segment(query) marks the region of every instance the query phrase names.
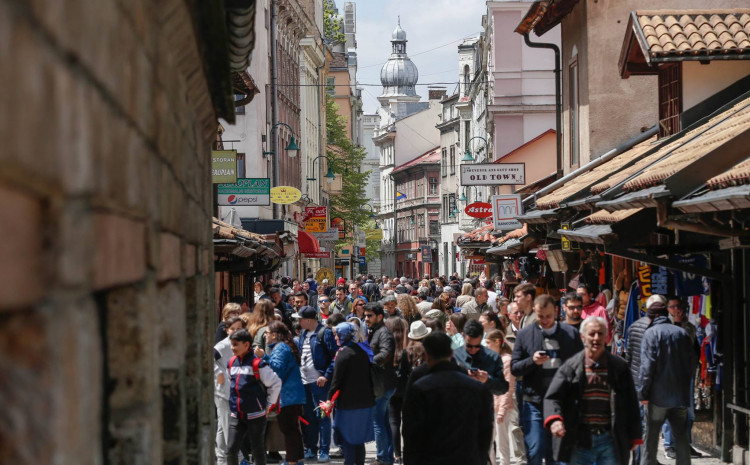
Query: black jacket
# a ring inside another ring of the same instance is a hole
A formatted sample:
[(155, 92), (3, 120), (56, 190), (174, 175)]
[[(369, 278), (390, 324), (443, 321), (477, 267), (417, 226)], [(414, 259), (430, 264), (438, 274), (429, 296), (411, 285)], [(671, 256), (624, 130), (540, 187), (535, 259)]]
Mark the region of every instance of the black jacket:
[[(546, 369), (534, 363), (532, 358), (535, 352), (544, 350), (544, 333), (538, 324), (533, 324), (518, 331), (512, 354), (511, 367), (512, 374), (517, 377), (523, 376), (523, 400), (541, 404), (554, 373), (552, 369)], [(584, 348), (578, 332), (575, 328), (563, 323), (558, 323), (556, 331), (548, 338), (554, 339), (558, 342), (560, 347), (555, 358), (560, 359), (560, 365)]]
[[(553, 436), (552, 441), (553, 458), (558, 461), (569, 462), (573, 451), (576, 447), (591, 448), (591, 437), (589, 431), (584, 431), (579, 422), (579, 415), (582, 405), (584, 390), (587, 382), (585, 372), (585, 352), (581, 351), (565, 362), (557, 371), (547, 391), (544, 401), (544, 424), (547, 428), (556, 419), (562, 418), (567, 434), (562, 438)], [(607, 357), (608, 383), (614, 396), (614, 414), (612, 424), (612, 433), (615, 445), (615, 454), (620, 465), (628, 465), (631, 445), (640, 442), (642, 437), (640, 411), (634, 385), (625, 360), (607, 352), (602, 355)]]
[(407, 388), (404, 401), (402, 434), (404, 438), (404, 465), (452, 465), (456, 464), (469, 465), (485, 465), (488, 460), (488, 452), (493, 438), (493, 397), (489, 390), (482, 384), (472, 379), (455, 365), (449, 362), (442, 362), (430, 368), (428, 373)]
[(457, 363), (467, 369), (472, 368), (477, 368), (487, 372), (489, 376), (489, 380), (485, 383), (490, 391), (495, 395), (500, 395), (504, 394), (508, 391), (509, 385), (503, 374), (503, 362), (499, 355), (495, 352), (483, 346), (479, 350), (475, 355), (469, 355), (464, 345), (454, 351), (454, 357)]
[(336, 391), (341, 391), (335, 405), (341, 409), (357, 409), (371, 407), (375, 405), (372, 382), (370, 376), (370, 366), (369, 357), (359, 345), (353, 344), (340, 350), (336, 357), (329, 395), (329, 399), (333, 397)]
[(637, 386), (641, 361), (641, 343), (644, 333), (652, 325), (652, 320), (649, 316), (644, 316), (631, 324), (628, 330), (628, 337), (626, 351), (626, 361), (630, 368), (631, 375), (634, 382)]
[(377, 372), (382, 376), (384, 390), (394, 389), (397, 384), (395, 369), (393, 362), (395, 347), (395, 342), (393, 334), (382, 322), (372, 327), (368, 338), (374, 357), (373, 362), (381, 367), (383, 370), (375, 370), (374, 373)]

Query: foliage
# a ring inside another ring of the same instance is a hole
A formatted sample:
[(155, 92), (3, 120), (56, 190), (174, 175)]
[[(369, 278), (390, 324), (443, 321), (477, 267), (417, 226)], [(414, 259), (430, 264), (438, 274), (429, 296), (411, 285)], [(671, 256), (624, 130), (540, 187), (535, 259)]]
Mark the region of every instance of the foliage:
[(326, 125), (328, 145), (326, 153), (329, 163), (337, 177), (341, 177), (342, 190), (340, 194), (330, 195), (331, 217), (342, 217), (345, 221), (346, 234), (351, 234), (354, 224), (361, 229), (370, 224), (370, 210), (368, 206), (369, 199), (365, 197), (365, 188), (370, 171), (360, 172), (361, 166), (366, 156), (365, 148), (353, 145), (346, 128), (346, 121), (338, 112), (338, 107), (331, 96), (326, 95)]
[(324, 35), (328, 43), (342, 43), (346, 41), (343, 31), (343, 19), (336, 14), (336, 6), (334, 0), (324, 0)]

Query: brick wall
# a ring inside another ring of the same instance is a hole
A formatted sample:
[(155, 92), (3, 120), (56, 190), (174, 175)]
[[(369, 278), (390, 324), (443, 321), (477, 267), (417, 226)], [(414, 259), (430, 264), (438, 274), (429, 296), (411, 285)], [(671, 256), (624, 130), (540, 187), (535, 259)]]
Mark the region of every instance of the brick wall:
[(57, 0), (53, 2), (0, 0), (0, 159), (0, 374), (0, 464), (172, 464), (211, 463), (213, 418), (211, 350), (214, 328), (212, 264), (204, 258), (212, 253), (210, 222), (211, 212), (210, 145), (216, 123), (189, 11), (182, 0)]

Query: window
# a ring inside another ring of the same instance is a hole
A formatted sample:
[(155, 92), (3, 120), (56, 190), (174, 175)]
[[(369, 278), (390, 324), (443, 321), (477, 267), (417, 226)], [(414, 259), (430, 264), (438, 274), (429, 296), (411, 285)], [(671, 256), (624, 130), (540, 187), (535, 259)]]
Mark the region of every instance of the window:
[[(241, 106), (236, 106), (235, 109), (235, 114), (238, 115), (244, 115), (245, 113), (245, 106), (243, 105)], [(234, 94), (234, 101), (236, 102), (244, 99), (246, 95), (240, 94)]]
[(335, 77), (327, 77), (326, 80), (326, 91), (329, 96), (335, 96)]
[(441, 174), (443, 177), (447, 176), (447, 150), (446, 148), (442, 148), (441, 155), (442, 153), (441, 164)]
[(245, 153), (237, 153), (237, 177), (240, 178), (244, 178), (245, 176)]
[(463, 95), (468, 97), (470, 85), (470, 69), (468, 65), (464, 65), (464, 90)]
[(450, 157), (449, 162), (450, 170), (450, 174), (453, 175), (455, 174), (455, 147), (453, 144), (450, 148)]
[(456, 197), (455, 193), (450, 193), (448, 196), (448, 205), (449, 213), (450, 215), (450, 211), (454, 211), (455, 217), (450, 219), (454, 222), (458, 221), (458, 209), (456, 203)]
[(432, 195), (437, 195), (438, 193), (438, 181), (436, 177), (430, 177), (429, 180), (429, 194)]
[(682, 109), (681, 62), (662, 64), (659, 68), (658, 77), (659, 101), (659, 136), (663, 137), (675, 134), (681, 130), (680, 117)]
[(440, 225), (438, 220), (430, 220), (429, 225), (429, 234), (432, 235), (440, 235)]
[(446, 195), (445, 193), (442, 198), (442, 219), (443, 223), (445, 223), (449, 222), (449, 213), (448, 206), (449, 206), (447, 193)]
[(569, 72), (569, 98), (570, 150), (570, 165), (575, 166), (579, 164), (580, 154), (579, 121), (579, 109), (578, 66), (577, 59), (570, 65)]

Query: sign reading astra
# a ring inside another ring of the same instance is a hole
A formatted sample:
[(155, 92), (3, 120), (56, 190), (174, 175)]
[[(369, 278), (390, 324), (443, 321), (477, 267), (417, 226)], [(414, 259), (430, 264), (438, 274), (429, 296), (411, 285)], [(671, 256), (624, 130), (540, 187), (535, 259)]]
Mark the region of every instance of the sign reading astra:
[(506, 195), (500, 195), (492, 196), (491, 201), (493, 212), (494, 229), (499, 230), (514, 230), (523, 226), (515, 217), (523, 214), (523, 209), (520, 194), (508, 194)]
[(469, 216), (476, 218), (487, 218), (493, 216), (492, 204), (483, 202), (476, 202), (469, 205), (465, 208), (465, 213)]

